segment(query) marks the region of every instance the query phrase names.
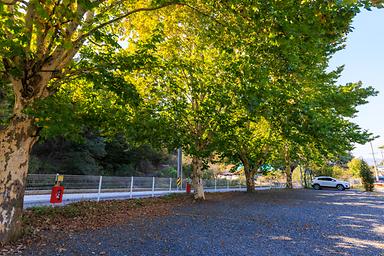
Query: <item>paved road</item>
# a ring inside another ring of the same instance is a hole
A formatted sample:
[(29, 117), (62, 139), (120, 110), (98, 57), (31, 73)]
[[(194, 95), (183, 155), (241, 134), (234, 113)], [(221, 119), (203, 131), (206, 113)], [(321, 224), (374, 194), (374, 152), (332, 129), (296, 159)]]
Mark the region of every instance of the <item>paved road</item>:
[(362, 255), (373, 256), (384, 255), (384, 196), (354, 191), (310, 190), (269, 190), (257, 192), (253, 195), (242, 193), (226, 193), (218, 195), (207, 195), (206, 202), (196, 203), (187, 208), (182, 205), (174, 209), (172, 213), (166, 216), (147, 218), (137, 218), (116, 226), (90, 231), (84, 231), (59, 239), (55, 245), (48, 243), (46, 247), (30, 247), (24, 253), (28, 255), (169, 255), (275, 255), (279, 256), (298, 255)]
[[(99, 193), (76, 193), (68, 194), (64, 193), (63, 198), (63, 203), (58, 205), (63, 205), (79, 201), (88, 200), (92, 200), (94, 201), (99, 199), (102, 200), (120, 199), (137, 198), (142, 198), (154, 196), (161, 196), (166, 195), (172, 193), (184, 193), (186, 190), (175, 190), (169, 191), (168, 189), (164, 191), (143, 191), (130, 193), (131, 192), (106, 192), (98, 194)], [(28, 208), (38, 206), (45, 206), (50, 205), (50, 195), (44, 194), (46, 195), (25, 195), (24, 200), (24, 208)], [(245, 188), (231, 188), (227, 189), (205, 189), (205, 191), (210, 192), (217, 192), (240, 191), (245, 191)], [(261, 190), (270, 189), (270, 187), (257, 187), (256, 190)]]

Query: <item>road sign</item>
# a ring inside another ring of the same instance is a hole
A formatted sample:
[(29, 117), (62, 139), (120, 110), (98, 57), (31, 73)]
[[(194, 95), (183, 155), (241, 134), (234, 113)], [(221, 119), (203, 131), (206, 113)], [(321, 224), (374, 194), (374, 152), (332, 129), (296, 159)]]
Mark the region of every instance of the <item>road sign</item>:
[(57, 175), (56, 180), (58, 182), (63, 182), (64, 176), (65, 175)]
[(177, 186), (180, 187), (182, 182), (181, 179), (181, 177), (178, 177), (177, 180)]

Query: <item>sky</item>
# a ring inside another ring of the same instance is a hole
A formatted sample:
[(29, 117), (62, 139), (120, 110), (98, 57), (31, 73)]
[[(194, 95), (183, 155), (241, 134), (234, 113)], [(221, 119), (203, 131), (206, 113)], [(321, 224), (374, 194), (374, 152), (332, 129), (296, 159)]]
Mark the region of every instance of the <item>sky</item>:
[[(383, 160), (384, 150), (377, 148), (384, 145), (384, 9), (375, 9), (371, 11), (364, 10), (355, 17), (353, 24), (354, 30), (348, 36), (345, 49), (335, 54), (331, 60), (330, 65), (330, 69), (344, 64), (345, 68), (339, 80), (341, 84), (352, 82), (362, 81), (364, 85), (373, 87), (379, 92), (379, 96), (368, 98), (369, 102), (365, 105), (358, 107), (359, 111), (353, 120), (361, 127), (380, 137), (371, 142), (375, 153), (375, 158), (378, 163)], [(363, 145), (357, 144), (355, 150), (351, 153), (356, 157), (362, 158), (372, 164), (372, 153), (370, 143)]]

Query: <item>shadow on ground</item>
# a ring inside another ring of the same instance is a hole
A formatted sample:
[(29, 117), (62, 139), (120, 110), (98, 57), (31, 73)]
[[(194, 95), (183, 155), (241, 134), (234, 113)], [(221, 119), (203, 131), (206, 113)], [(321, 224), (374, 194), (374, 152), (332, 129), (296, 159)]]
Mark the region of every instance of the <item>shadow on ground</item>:
[(354, 191), (273, 190), (269, 191), (259, 191), (251, 195), (244, 193), (223, 193), (219, 195), (207, 195), (207, 201), (186, 206), (181, 205), (174, 209), (170, 215), (150, 218), (137, 218), (121, 225), (97, 230), (71, 234), (54, 241), (48, 241), (45, 247), (32, 247), (25, 251), (24, 255), (285, 255), (384, 255), (384, 196)]

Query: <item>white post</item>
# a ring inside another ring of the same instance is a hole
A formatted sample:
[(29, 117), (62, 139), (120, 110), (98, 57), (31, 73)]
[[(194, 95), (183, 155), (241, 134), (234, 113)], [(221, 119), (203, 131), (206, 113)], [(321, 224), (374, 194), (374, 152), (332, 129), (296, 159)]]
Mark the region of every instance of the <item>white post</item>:
[(170, 178), (169, 183), (169, 192), (171, 192), (172, 186), (172, 178)]
[(227, 183), (227, 190), (229, 190), (229, 181), (230, 180), (226, 179)]
[(216, 193), (217, 189), (217, 180), (215, 177), (214, 184), (214, 190)]
[(100, 198), (101, 189), (102, 185), (102, 176), (100, 176), (99, 181), (98, 193), (97, 202), (99, 202)]
[(152, 182), (152, 197), (154, 197), (155, 181), (155, 177), (153, 177)]
[(133, 176), (131, 176), (130, 191), (130, 198), (134, 197), (133, 196)]

